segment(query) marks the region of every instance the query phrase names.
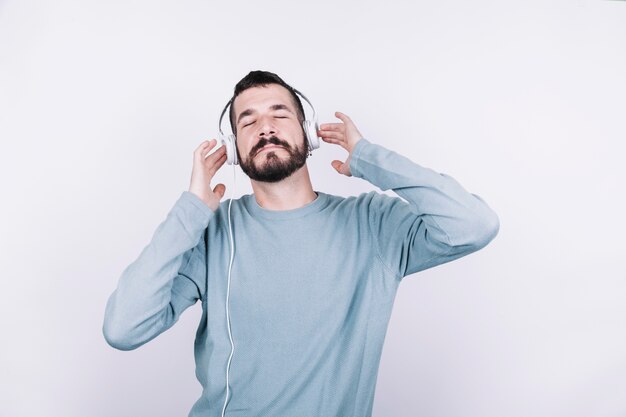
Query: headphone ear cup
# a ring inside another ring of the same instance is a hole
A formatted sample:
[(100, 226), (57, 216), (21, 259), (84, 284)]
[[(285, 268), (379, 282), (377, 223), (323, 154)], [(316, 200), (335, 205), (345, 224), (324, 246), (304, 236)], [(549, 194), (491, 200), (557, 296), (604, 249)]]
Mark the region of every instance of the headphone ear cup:
[(309, 146), (310, 150), (318, 149), (320, 146), (320, 142), (317, 133), (319, 127), (316, 121), (304, 120), (303, 123), (303, 129), (305, 133)]
[(227, 159), (226, 161), (228, 165), (238, 165), (238, 160), (236, 150), (236, 139), (234, 135), (228, 135), (226, 136), (220, 136), (221, 141), (226, 147), (226, 153)]

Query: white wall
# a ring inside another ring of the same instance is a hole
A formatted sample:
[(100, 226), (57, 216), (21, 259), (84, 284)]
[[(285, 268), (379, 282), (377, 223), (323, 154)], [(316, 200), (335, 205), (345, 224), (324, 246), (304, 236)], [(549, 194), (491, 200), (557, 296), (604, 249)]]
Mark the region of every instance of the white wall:
[[(274, 71), (310, 97), (324, 121), (332, 121), (335, 109), (348, 113), (368, 139), (401, 153), (418, 163), (453, 176), (470, 191), (483, 197), (501, 218), (500, 234), (488, 247), (468, 257), (406, 278), (399, 290), (382, 357), (374, 406), (374, 416), (613, 417), (626, 415), (626, 272), (624, 268), (626, 96), (626, 1), (499, 2), (495, 1), (325, 1), (309, 3), (270, 0), (261, 2), (0, 0), (0, 173), (1, 189), (0, 416), (184, 416), (199, 395), (191, 350), (201, 306), (191, 307), (173, 328), (134, 352), (119, 352), (106, 345), (101, 333), (104, 305), (125, 266), (134, 260), (189, 182), (193, 150), (203, 140), (217, 136), (217, 116), (240, 78), (253, 68)], [(342, 149), (324, 143), (309, 162), (315, 190), (351, 196), (374, 187), (360, 179), (341, 177), (329, 166), (332, 159), (346, 157)], [(238, 169), (237, 196), (251, 191), (247, 177)], [(232, 167), (216, 175), (232, 192)]]

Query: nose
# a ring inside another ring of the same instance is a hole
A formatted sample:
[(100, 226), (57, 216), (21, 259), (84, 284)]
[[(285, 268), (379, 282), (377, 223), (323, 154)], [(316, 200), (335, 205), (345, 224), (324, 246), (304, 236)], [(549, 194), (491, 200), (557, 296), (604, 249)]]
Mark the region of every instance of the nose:
[(275, 135), (277, 131), (273, 123), (272, 124), (272, 119), (273, 118), (263, 117), (260, 121), (258, 133), (259, 137), (263, 137)]

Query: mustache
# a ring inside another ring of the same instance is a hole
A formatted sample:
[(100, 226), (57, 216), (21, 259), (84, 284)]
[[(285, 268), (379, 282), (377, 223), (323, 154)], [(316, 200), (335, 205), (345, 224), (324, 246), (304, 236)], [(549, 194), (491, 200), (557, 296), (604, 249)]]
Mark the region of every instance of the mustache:
[(268, 138), (262, 138), (252, 150), (251, 154), (255, 155), (264, 147), (270, 144), (281, 146), (289, 150), (289, 144), (283, 141), (275, 136), (272, 136)]

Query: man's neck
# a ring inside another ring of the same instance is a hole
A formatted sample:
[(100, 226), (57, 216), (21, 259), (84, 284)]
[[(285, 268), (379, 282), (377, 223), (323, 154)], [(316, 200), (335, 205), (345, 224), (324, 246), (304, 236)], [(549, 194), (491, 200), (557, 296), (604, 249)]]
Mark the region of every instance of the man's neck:
[(310, 203), (316, 199), (317, 195), (313, 190), (308, 171), (307, 166), (305, 165), (286, 179), (273, 183), (262, 182), (251, 180), (251, 183), (256, 201), (262, 208), (270, 210), (289, 210), (302, 207)]

